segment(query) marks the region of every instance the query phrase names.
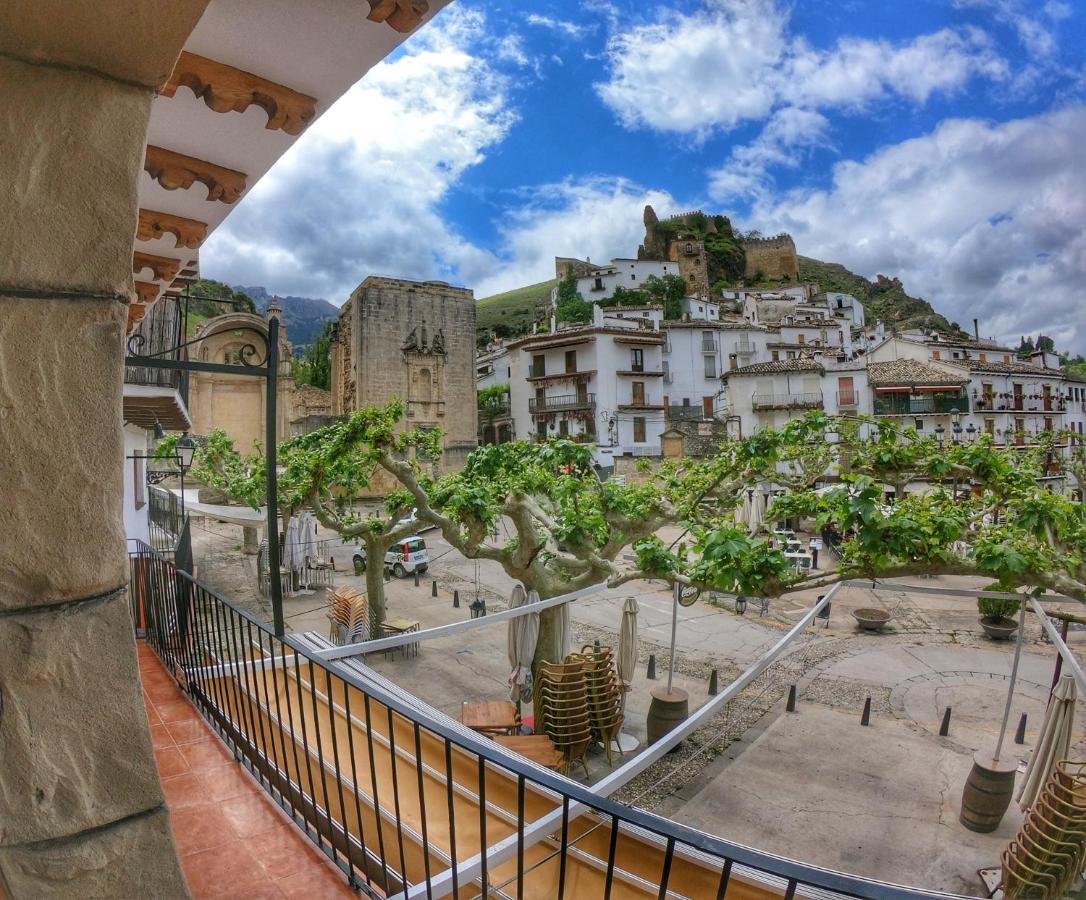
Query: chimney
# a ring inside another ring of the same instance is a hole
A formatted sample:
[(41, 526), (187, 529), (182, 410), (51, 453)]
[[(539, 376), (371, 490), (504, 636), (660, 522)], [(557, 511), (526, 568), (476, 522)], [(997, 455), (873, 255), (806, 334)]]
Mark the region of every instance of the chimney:
[(973, 321), (974, 327), (974, 331), (975, 339), (979, 342), (979, 330), (978, 319), (974, 317)]

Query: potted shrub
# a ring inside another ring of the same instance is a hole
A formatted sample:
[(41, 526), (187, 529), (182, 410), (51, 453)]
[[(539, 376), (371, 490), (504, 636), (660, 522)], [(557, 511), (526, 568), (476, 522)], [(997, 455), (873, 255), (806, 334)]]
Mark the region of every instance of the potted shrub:
[(981, 616), (979, 622), (986, 635), (993, 640), (1006, 640), (1012, 637), (1019, 626), (1013, 617), (1018, 611), (1020, 601), (1007, 598), (999, 598), (981, 597), (977, 600), (978, 610)]

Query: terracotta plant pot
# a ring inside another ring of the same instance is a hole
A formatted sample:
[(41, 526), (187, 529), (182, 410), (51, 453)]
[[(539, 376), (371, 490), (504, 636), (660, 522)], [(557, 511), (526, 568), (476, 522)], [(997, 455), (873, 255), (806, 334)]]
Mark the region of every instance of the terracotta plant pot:
[(1007, 640), (1013, 637), (1018, 628), (1018, 624), (1015, 620), (1006, 618), (994, 619), (987, 617), (981, 617), (978, 621), (988, 637), (994, 640)]
[(881, 631), (884, 626), (890, 621), (891, 617), (890, 613), (886, 610), (875, 608), (861, 608), (852, 612), (853, 617), (855, 618), (859, 627), (864, 630), (876, 632)]

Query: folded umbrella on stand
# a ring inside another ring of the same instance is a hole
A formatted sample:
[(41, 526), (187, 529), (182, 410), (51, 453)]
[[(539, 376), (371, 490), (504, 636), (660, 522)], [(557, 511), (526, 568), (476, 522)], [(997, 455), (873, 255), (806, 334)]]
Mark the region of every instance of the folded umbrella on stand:
[[(625, 601), (620, 625), (618, 647), (617, 663), (618, 675), (623, 687), (622, 702), (622, 713), (624, 719), (627, 695), (632, 686), (638, 657), (638, 618), (639, 606), (635, 598), (629, 596)], [(624, 753), (636, 748), (640, 742), (632, 735), (625, 732), (619, 732), (613, 739), (620, 751)]]

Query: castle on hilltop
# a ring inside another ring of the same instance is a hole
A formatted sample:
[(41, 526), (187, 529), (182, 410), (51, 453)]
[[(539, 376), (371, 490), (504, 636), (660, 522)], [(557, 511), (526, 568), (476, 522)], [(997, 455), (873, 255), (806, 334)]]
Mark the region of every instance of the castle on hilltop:
[[(688, 283), (692, 293), (709, 294), (708, 263), (705, 247), (705, 238), (718, 233), (716, 219), (700, 210), (681, 213), (660, 221), (651, 205), (646, 205), (643, 218), (645, 229), (645, 236), (637, 255), (640, 260), (670, 260), (678, 263), (680, 273)], [(743, 239), (739, 241), (745, 253), (745, 278), (753, 279), (761, 275), (766, 278), (799, 282), (798, 258), (794, 241), (790, 235), (782, 233), (774, 237)]]

